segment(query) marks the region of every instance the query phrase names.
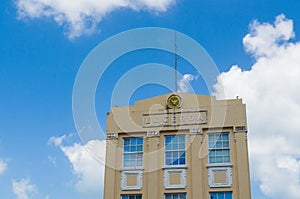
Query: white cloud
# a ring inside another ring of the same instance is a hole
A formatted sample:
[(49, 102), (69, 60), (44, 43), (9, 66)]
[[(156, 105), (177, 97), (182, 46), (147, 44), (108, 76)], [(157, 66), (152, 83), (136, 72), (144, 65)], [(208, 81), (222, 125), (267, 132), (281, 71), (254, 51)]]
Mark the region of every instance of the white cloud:
[(83, 145), (76, 143), (71, 146), (67, 146), (60, 143), (59, 147), (63, 151), (65, 155), (68, 159), (72, 166), (73, 173), (77, 178), (75, 185), (76, 190), (84, 196), (84, 198), (98, 198), (103, 195), (104, 179), (104, 173), (105, 151), (105, 144), (106, 144), (105, 140), (101, 141), (97, 140), (90, 140), (87, 144)]
[(215, 87), (217, 97), (222, 97), (222, 85), (224, 86), (226, 98), (234, 98), (238, 96), (242, 97), (247, 106), (247, 110), (249, 130), (249, 142), (251, 170), (254, 180), (259, 181), (261, 191), (266, 195), (274, 199), (285, 198), (294, 199), (298, 199), (300, 195), (300, 147), (299, 143), (300, 129), (299, 115), (300, 111), (300, 94), (299, 90), (300, 86), (300, 43), (288, 41), (294, 37), (292, 20), (286, 19), (284, 15), (279, 15), (276, 19), (274, 25), (266, 23), (260, 23), (256, 21), (250, 26), (250, 33), (245, 36), (243, 41), (246, 50), (257, 58), (250, 71), (243, 71), (239, 66), (232, 66), (230, 71), (221, 74)]
[(33, 19), (36, 18), (41, 18), (46, 17), (54, 19), (59, 25), (66, 27), (68, 34), (69, 38), (74, 38), (79, 36), (83, 34), (88, 34), (94, 31), (97, 25), (107, 14), (113, 12), (111, 11), (118, 10), (124, 8), (129, 8), (137, 11), (143, 9), (151, 10), (157, 12), (161, 12), (166, 11), (168, 7), (175, 3), (175, 0), (108, 0), (61, 0), (16, 0), (16, 4), (18, 11), (18, 15), (20, 19), (29, 18)]
[(250, 33), (245, 36), (243, 40), (244, 45), (246, 50), (251, 53), (256, 57), (266, 56), (269, 57), (273, 56), (277, 53), (283, 52), (288, 44), (288, 40), (294, 37), (293, 26), (293, 21), (285, 18), (285, 15), (282, 14), (278, 16), (277, 15), (274, 25), (267, 23), (262, 23), (262, 24), (255, 20), (250, 26)]
[(198, 78), (198, 76), (195, 76), (191, 74), (184, 74), (180, 80), (179, 79), (178, 86), (179, 87), (178, 90), (180, 92), (186, 93), (190, 91), (191, 91), (192, 88), (190, 84), (191, 81), (199, 79)]
[(48, 144), (54, 144), (56, 146), (60, 146), (64, 140), (65, 140), (67, 136), (65, 135), (64, 135), (60, 137), (51, 137), (48, 142)]
[(49, 154), (48, 159), (55, 167), (57, 163), (57, 161), (56, 157), (50, 156)]
[(0, 176), (2, 174), (7, 170), (7, 166), (9, 166), (6, 164), (8, 163), (2, 160), (0, 160)]
[(30, 179), (26, 178), (28, 179), (21, 179), (20, 181), (16, 181), (15, 179), (12, 180), (12, 184), (13, 192), (17, 197), (19, 199), (28, 199), (32, 198), (33, 195), (37, 194), (37, 186), (33, 184), (30, 184)]

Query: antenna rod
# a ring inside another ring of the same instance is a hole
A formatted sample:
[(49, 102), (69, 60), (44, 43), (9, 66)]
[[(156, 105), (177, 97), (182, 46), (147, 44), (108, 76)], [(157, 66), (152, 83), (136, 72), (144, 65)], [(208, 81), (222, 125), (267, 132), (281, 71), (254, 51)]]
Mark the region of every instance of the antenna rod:
[(175, 92), (179, 91), (178, 90), (177, 87), (177, 34), (175, 30), (174, 35), (174, 74)]

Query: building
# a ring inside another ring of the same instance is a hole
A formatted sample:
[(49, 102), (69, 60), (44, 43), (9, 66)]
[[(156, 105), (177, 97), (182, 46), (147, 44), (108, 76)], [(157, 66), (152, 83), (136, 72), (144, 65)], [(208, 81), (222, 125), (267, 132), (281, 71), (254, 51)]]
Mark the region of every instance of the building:
[(212, 96), (177, 93), (172, 93), (143, 100), (137, 101), (134, 106), (118, 107), (112, 107), (107, 116), (107, 125), (106, 129), (107, 143), (105, 177), (104, 199), (181, 199), (185, 198), (192, 199), (251, 199), (248, 155), (246, 109), (241, 99), (223, 100), (217, 100)]

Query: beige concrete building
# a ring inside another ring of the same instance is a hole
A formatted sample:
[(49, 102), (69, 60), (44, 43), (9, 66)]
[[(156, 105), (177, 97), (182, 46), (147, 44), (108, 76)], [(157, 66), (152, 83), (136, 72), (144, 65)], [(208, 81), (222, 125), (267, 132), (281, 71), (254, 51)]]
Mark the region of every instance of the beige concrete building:
[(134, 106), (124, 107), (113, 107), (107, 116), (107, 127), (106, 131), (107, 141), (104, 199), (181, 199), (185, 198), (192, 199), (251, 199), (248, 156), (246, 109), (241, 99), (223, 100), (217, 100), (212, 96), (177, 93), (172, 93), (153, 98), (137, 101)]

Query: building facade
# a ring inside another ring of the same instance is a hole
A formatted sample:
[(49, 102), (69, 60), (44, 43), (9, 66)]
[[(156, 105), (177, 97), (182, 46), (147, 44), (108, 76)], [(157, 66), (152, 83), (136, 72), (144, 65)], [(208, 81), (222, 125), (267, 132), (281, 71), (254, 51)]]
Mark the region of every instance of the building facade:
[(247, 139), (247, 132), (246, 109), (241, 99), (225, 100), (217, 100), (212, 96), (177, 93), (172, 93), (152, 98), (137, 101), (134, 106), (118, 107), (112, 107), (107, 116), (106, 137), (107, 135), (104, 199), (223, 199), (251, 199)]

